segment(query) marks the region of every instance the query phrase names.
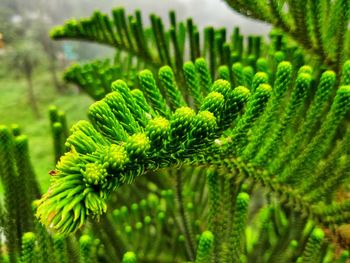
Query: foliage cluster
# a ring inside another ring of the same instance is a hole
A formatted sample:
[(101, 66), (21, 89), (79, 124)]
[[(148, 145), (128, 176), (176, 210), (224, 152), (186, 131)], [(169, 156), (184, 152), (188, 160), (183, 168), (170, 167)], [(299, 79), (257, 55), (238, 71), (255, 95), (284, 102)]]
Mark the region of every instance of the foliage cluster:
[[(35, 219), (31, 212), (32, 202), (39, 194), (29, 158), (26, 137), (16, 128), (0, 128), (0, 170), (5, 188), (5, 209), (2, 217), (6, 240), (7, 255), (11, 263), (20, 258), (21, 262), (46, 261), (49, 254), (55, 255), (53, 262), (217, 262), (346, 262), (349, 256), (347, 249), (350, 243), (343, 230), (349, 222), (350, 208), (347, 194), (350, 171), (350, 129), (348, 122), (350, 107), (350, 61), (346, 61), (347, 44), (344, 26), (348, 23), (348, 7), (345, 1), (309, 1), (305, 10), (300, 1), (270, 1), (268, 8), (258, 1), (226, 1), (240, 12), (272, 23), (288, 34), (276, 29), (271, 34), (270, 44), (258, 36), (243, 37), (236, 27), (229, 38), (225, 29), (205, 28), (203, 38), (192, 19), (178, 23), (174, 12), (170, 12), (170, 28), (166, 29), (162, 20), (154, 14), (150, 16), (151, 28), (144, 28), (140, 11), (127, 17), (123, 8), (114, 9), (111, 17), (96, 11), (90, 18), (72, 19), (52, 30), (51, 36), (56, 39), (73, 39), (91, 41), (111, 46), (117, 49), (114, 61), (98, 60), (82, 65), (73, 65), (66, 72), (65, 79), (76, 84), (96, 101), (89, 108), (87, 121), (79, 121), (69, 130), (63, 113), (54, 108), (49, 109), (55, 151), (56, 169), (51, 171), (51, 184), (47, 192), (34, 202)], [(336, 22), (330, 29), (322, 24), (336, 17)], [(329, 41), (336, 42), (336, 50), (326, 49)], [(327, 7), (332, 10), (331, 15), (325, 15)], [(319, 12), (311, 12), (314, 4)], [(336, 34), (327, 35), (332, 29)]]

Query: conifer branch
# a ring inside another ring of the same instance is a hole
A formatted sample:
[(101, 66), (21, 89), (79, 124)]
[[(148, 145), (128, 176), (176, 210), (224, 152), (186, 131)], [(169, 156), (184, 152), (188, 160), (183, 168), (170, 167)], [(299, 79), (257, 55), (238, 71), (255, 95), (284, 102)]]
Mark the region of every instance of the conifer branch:
[[(81, 121), (73, 127), (72, 134), (66, 141), (70, 151), (63, 156), (57, 166), (57, 175), (53, 177), (50, 189), (41, 199), (37, 214), (42, 223), (64, 234), (68, 234), (83, 226), (88, 216), (98, 219), (107, 209), (107, 199), (111, 193), (125, 183), (131, 183), (139, 176), (148, 171), (185, 164), (206, 165), (213, 165), (230, 171), (239, 170), (241, 175), (261, 183), (275, 192), (286, 206), (294, 206), (293, 210), (310, 217), (326, 226), (347, 221), (347, 217), (327, 219), (313, 208), (321, 202), (311, 198), (312, 193), (301, 196), (297, 191), (309, 182), (301, 178), (305, 171), (309, 172), (321, 162), (337, 129), (350, 109), (350, 91), (348, 85), (339, 88), (326, 118), (321, 121), (322, 125), (298, 158), (290, 164), (281, 164), (280, 173), (274, 174), (275, 165), (274, 158), (278, 159), (286, 142), (293, 149), (293, 140), (287, 140), (294, 128), (294, 119), (301, 114), (300, 108), (309, 93), (312, 69), (308, 66), (301, 67), (290, 96), (285, 109), (279, 105), (286, 94), (291, 79), (291, 65), (287, 62), (281, 62), (278, 67), (273, 95), (270, 101), (271, 87), (264, 83), (253, 89), (253, 83), (267, 82), (266, 73), (257, 73), (257, 80), (252, 82), (251, 90), (241, 86), (232, 88), (229, 82), (224, 80), (215, 81), (206, 97), (198, 100), (198, 112), (184, 105), (172, 112), (167, 103), (182, 105), (174, 80), (170, 79), (169, 85), (174, 89), (165, 99), (161, 93), (151, 72), (144, 71), (139, 74), (139, 80), (146, 96), (139, 90), (131, 91), (125, 83), (119, 80), (112, 84), (113, 92), (91, 106), (88, 114), (91, 122)], [(334, 82), (334, 73), (328, 71), (320, 78), (319, 93), (313, 103), (322, 107), (329, 96), (328, 89)], [(266, 130), (275, 118), (284, 111), (282, 122), (273, 126), (274, 133), (269, 140), (265, 140), (266, 134), (260, 139), (261, 133), (267, 134)], [(305, 121), (309, 122), (314, 118), (320, 118), (312, 103)], [(262, 147), (256, 158), (250, 157), (252, 148), (258, 142)], [(347, 177), (346, 168), (336, 165), (336, 176)], [(246, 112), (235, 122), (244, 107)], [(164, 69), (160, 69), (159, 77), (163, 78)], [(248, 134), (252, 129), (255, 134)], [(195, 98), (198, 93), (192, 93)], [(303, 127), (300, 132), (305, 132)], [(336, 186), (331, 191), (336, 191)]]
[(338, 73), (343, 62), (342, 57), (348, 56), (348, 44), (345, 40), (348, 34), (348, 30), (345, 25), (348, 25), (349, 19), (349, 2), (341, 0), (329, 2), (320, 0), (312, 1), (292, 0), (294, 1), (284, 0), (280, 1), (274, 0), (269, 1), (270, 5), (266, 7), (258, 6), (256, 1), (225, 0), (230, 7), (247, 16), (270, 23), (274, 26), (281, 29), (301, 45), (309, 52), (319, 59), (320, 65), (327, 65), (333, 70)]
[[(121, 8), (117, 8), (112, 11), (112, 18), (99, 12), (95, 12), (90, 18), (84, 18), (79, 20), (73, 19), (67, 21), (64, 25), (55, 27), (50, 33), (52, 38), (57, 39), (72, 39), (90, 41), (105, 44), (126, 52), (146, 62), (151, 66), (157, 68), (164, 65), (170, 65), (176, 72), (181, 69), (185, 56), (186, 58), (187, 49), (183, 47), (187, 40), (189, 44), (188, 51), (190, 57), (193, 62), (205, 52), (201, 50), (198, 29), (191, 19), (188, 19), (184, 30), (189, 34), (184, 34), (183, 27), (176, 23), (175, 13), (171, 12), (169, 15), (172, 23), (170, 29), (165, 29), (163, 21), (158, 16), (154, 15), (150, 15), (151, 28), (145, 29), (142, 24), (141, 14), (138, 10), (134, 15), (130, 15), (128, 21), (125, 17), (125, 11)], [(225, 40), (221, 38), (221, 41), (215, 43), (215, 34), (222, 34), (217, 30), (211, 29), (207, 28), (210, 33), (210, 37), (206, 38), (204, 45), (209, 47), (211, 69), (216, 67), (215, 56), (223, 54), (219, 51), (228, 48), (227, 53), (230, 57), (230, 47), (225, 44)], [(69, 75), (66, 78), (74, 77), (74, 73)], [(166, 36), (170, 34), (170, 39)], [(215, 48), (214, 49), (214, 45), (219, 45)], [(152, 52), (155, 48), (156, 52)], [(215, 72), (211, 71), (212, 75)]]

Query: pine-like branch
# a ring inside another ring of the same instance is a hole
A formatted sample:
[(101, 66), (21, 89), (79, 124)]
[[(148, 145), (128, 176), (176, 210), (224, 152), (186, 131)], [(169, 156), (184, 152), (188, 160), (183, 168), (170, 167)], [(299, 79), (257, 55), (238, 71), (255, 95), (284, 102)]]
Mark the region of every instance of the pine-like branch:
[(306, 49), (307, 51), (312, 53), (319, 61), (321, 65), (327, 65), (333, 70), (338, 73), (343, 62), (343, 58), (349, 55), (348, 44), (346, 40), (348, 35), (348, 31), (347, 27), (350, 17), (350, 9), (349, 2), (345, 0), (330, 1), (314, 0), (305, 1), (301, 0), (270, 0), (268, 5), (262, 1), (253, 1), (225, 0), (230, 7), (247, 16), (270, 23), (274, 26), (281, 29)]
[[(273, 89), (267, 84), (263, 83), (256, 87), (259, 83), (268, 81), (264, 73), (257, 73), (251, 87), (238, 86), (234, 89), (228, 81), (218, 80), (213, 83), (209, 94), (202, 99), (196, 91), (192, 93), (191, 100), (197, 101), (198, 112), (187, 106), (182, 106), (171, 112), (168, 102), (173, 106), (181, 101), (178, 93), (173, 91), (164, 98), (151, 72), (145, 70), (139, 74), (139, 80), (144, 93), (136, 89), (131, 92), (125, 82), (118, 80), (111, 87), (113, 92), (91, 106), (89, 112), (90, 122), (82, 121), (75, 125), (67, 142), (70, 151), (63, 156), (57, 165), (57, 175), (53, 177), (49, 191), (42, 198), (36, 213), (42, 223), (64, 234), (72, 233), (84, 225), (88, 216), (98, 219), (107, 209), (107, 200), (110, 194), (124, 184), (132, 182), (147, 171), (187, 164), (215, 166), (228, 171), (240, 171), (239, 175), (261, 183), (280, 196), (282, 204), (292, 206), (294, 211), (312, 218), (324, 225), (348, 222), (347, 206), (330, 204), (329, 209), (340, 206), (342, 217), (323, 217), (324, 213), (314, 208), (324, 205), (323, 201), (312, 199), (313, 193), (307, 185), (322, 172), (314, 168), (318, 168), (333, 150), (331, 142), (338, 128), (344, 120), (350, 109), (350, 89), (347, 85), (339, 87), (331, 106), (324, 118), (315, 113), (314, 105), (322, 106), (329, 95), (324, 93), (325, 86), (333, 85), (334, 77), (330, 71), (324, 74), (319, 83), (320, 95), (315, 97), (308, 111), (303, 110), (303, 103), (309, 95), (312, 70), (309, 66), (304, 66), (299, 69), (294, 86), (289, 96), (287, 92), (291, 78), (291, 65), (287, 62), (281, 62), (278, 67), (275, 83)], [(303, 116), (307, 112), (306, 123), (313, 116), (323, 124), (306, 139), (306, 147), (294, 149), (292, 138), (299, 132), (304, 132), (304, 128), (299, 131), (294, 120)], [(286, 146), (290, 146), (294, 155), (298, 157), (293, 162), (282, 164), (279, 168), (280, 173), (275, 173), (275, 161), (283, 152)], [(334, 178), (348, 178), (347, 162), (334, 163), (334, 174), (329, 176), (330, 184)], [(334, 193), (339, 187), (318, 187), (318, 194)], [(195, 90), (205, 91), (206, 85), (202, 86), (198, 81)], [(192, 74), (187, 77), (194, 83), (200, 79)], [(284, 117), (280, 123), (273, 122), (280, 115)], [(254, 159), (251, 151), (261, 149)], [(348, 159), (346, 152), (340, 151), (342, 158)], [(171, 81), (171, 88), (176, 89), (175, 82)], [(302, 195), (298, 191), (304, 187), (305, 191)], [(314, 176), (304, 177), (312, 171)], [(260, 148), (250, 146), (258, 144)], [(244, 108), (244, 115), (240, 114)], [(268, 136), (270, 129), (272, 136)]]

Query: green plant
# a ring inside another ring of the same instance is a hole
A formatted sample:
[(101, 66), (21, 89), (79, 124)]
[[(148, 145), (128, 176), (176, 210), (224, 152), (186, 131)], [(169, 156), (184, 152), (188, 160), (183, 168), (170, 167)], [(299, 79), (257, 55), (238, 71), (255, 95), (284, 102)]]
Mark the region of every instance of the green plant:
[[(76, 123), (68, 133), (64, 114), (53, 108), (49, 110), (55, 149), (55, 159), (62, 155), (51, 175), (51, 187), (35, 204), (35, 215), (48, 230), (58, 232), (53, 238), (34, 218), (41, 261), (44, 253), (53, 253), (64, 262), (78, 260), (82, 262), (210, 262), (345, 262), (349, 255), (345, 249), (340, 255), (338, 248), (347, 248), (346, 241), (332, 244), (331, 240), (344, 237), (340, 227), (349, 223), (349, 203), (344, 192), (348, 190), (350, 132), (348, 124), (350, 101), (349, 60), (342, 68), (324, 69), (325, 60), (314, 60), (312, 55), (280, 32), (271, 33), (271, 45), (266, 45), (260, 37), (248, 36), (248, 46), (243, 46), (243, 37), (236, 28), (228, 39), (224, 29), (205, 28), (203, 39), (192, 19), (177, 24), (174, 12), (170, 13), (170, 29), (166, 30), (161, 19), (152, 14), (150, 29), (144, 29), (140, 11), (126, 18), (123, 8), (113, 9), (113, 19), (97, 11), (91, 18), (69, 21), (53, 30), (51, 34), (54, 38), (82, 39), (110, 45), (119, 49), (113, 62), (100, 60), (70, 67), (65, 76), (66, 80), (76, 83), (96, 101), (88, 110), (89, 120)], [(20, 166), (10, 152), (17, 133), (1, 128), (0, 170), (5, 174), (8, 218), (13, 219), (16, 191), (12, 192), (16, 184), (12, 180)], [(27, 251), (35, 243), (33, 234), (24, 234), (22, 243), (17, 242), (23, 234), (13, 232), (14, 224), (21, 225), (21, 221), (8, 220), (5, 225), (9, 231), (8, 243), (10, 259), (14, 263), (21, 244), (23, 260), (35, 256)], [(240, 5), (240, 11), (257, 6), (262, 18), (268, 17), (274, 6), (265, 7), (258, 1), (247, 4), (232, 0), (233, 6)], [(335, 64), (347, 59), (342, 56)]]
[(328, 1), (318, 0), (314, 1), (288, 0), (269, 0), (269, 5), (264, 1), (259, 0), (255, 1), (225, 0), (226, 3), (237, 11), (247, 16), (264, 21), (268, 22), (285, 32), (319, 60), (321, 64), (329, 66), (335, 71), (339, 71), (342, 64), (349, 55), (348, 32), (348, 24), (350, 17), (350, 9), (349, 2), (344, 0)]

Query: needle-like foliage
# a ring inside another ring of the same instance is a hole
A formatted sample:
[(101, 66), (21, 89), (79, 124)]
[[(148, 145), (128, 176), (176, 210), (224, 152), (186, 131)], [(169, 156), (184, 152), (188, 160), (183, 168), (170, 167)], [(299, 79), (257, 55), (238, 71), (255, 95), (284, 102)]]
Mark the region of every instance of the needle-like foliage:
[[(292, 69), (287, 62), (281, 62), (278, 69), (276, 81), (273, 88), (264, 83), (255, 88), (257, 80), (252, 82), (252, 87), (232, 87), (228, 81), (218, 80), (213, 83), (210, 93), (202, 99), (193, 93), (193, 106), (199, 109), (196, 111), (187, 106), (182, 106), (171, 112), (166, 102), (168, 98), (161, 94), (154, 77), (150, 72), (142, 71), (138, 76), (145, 96), (142, 100), (126, 102), (123, 98), (131, 92), (126, 85), (120, 81), (112, 86), (113, 92), (91, 106), (88, 114), (91, 122), (81, 121), (74, 126), (66, 144), (70, 150), (62, 157), (57, 166), (57, 175), (53, 177), (50, 189), (43, 197), (37, 211), (37, 215), (47, 226), (65, 234), (73, 232), (84, 225), (89, 215), (97, 219), (107, 211), (107, 200), (111, 193), (126, 183), (130, 183), (147, 171), (183, 164), (215, 166), (228, 170), (239, 169), (242, 175), (250, 177), (273, 191), (288, 204), (295, 204), (294, 210), (307, 215), (325, 226), (331, 226), (336, 219), (329, 214), (333, 207), (347, 212), (345, 203), (328, 204), (327, 200), (312, 198), (313, 192), (311, 188), (313, 178), (317, 178), (317, 167), (327, 161), (327, 157), (332, 155), (332, 143), (337, 130), (344, 121), (350, 109), (350, 86), (340, 86), (332, 100), (328, 99), (329, 95), (324, 95), (325, 89), (331, 89), (334, 78), (333, 72), (326, 72), (319, 81), (319, 94), (311, 102), (307, 112), (303, 103), (310, 95), (312, 75), (311, 67), (303, 66), (299, 70), (293, 86), (289, 87)], [(306, 113), (306, 121), (310, 122), (309, 118), (321, 118), (314, 110), (315, 105), (323, 107), (325, 99), (332, 104), (323, 118), (318, 121), (320, 127), (315, 131), (314, 137), (305, 138), (305, 148), (294, 147), (294, 134), (304, 133), (306, 128), (310, 129), (309, 125), (298, 128), (296, 120), (302, 118)], [(295, 160), (279, 165), (278, 173), (273, 173), (280, 154), (284, 155), (285, 146), (293, 150), (286, 153)], [(347, 177), (346, 161), (334, 165), (334, 176)], [(250, 148), (257, 143), (261, 145), (253, 158), (248, 159)], [(134, 103), (139, 105), (138, 112), (132, 113)], [(330, 188), (320, 189), (324, 194), (329, 193)], [(273, 122), (277, 117), (273, 115), (281, 116), (281, 122)], [(346, 141), (349, 132), (345, 132), (342, 139)], [(257, 73), (254, 78), (258, 79), (264, 73)], [(328, 207), (325, 211), (312, 207)], [(140, 116), (145, 116), (147, 123), (141, 121)], [(342, 158), (347, 158), (346, 152), (341, 152)], [(342, 221), (337, 217), (337, 224), (347, 221)], [(284, 92), (290, 89), (290, 96)], [(113, 88), (123, 86), (122, 90)], [(199, 91), (205, 87), (198, 86)], [(269, 81), (263, 76), (264, 82)], [(196, 99), (200, 105), (196, 106)], [(332, 180), (330, 174), (328, 180)]]
[(6, 238), (0, 251), (11, 263), (22, 262), (219, 262), (346, 262), (350, 252), (338, 248), (347, 248), (350, 243), (346, 229), (350, 222), (350, 205), (348, 198), (350, 167), (350, 127), (348, 122), (350, 109), (350, 62), (346, 61), (347, 49), (347, 24), (350, 7), (346, 1), (268, 1), (225, 1), (242, 13), (272, 23), (286, 32), (297, 41), (273, 29), (268, 45), (258, 36), (248, 36), (246, 42), (237, 27), (228, 35), (225, 29), (205, 28), (202, 35), (192, 19), (178, 23), (174, 11), (169, 14), (169, 27), (156, 15), (150, 15), (150, 28), (144, 27), (140, 11), (128, 16), (122, 8), (113, 9), (111, 17), (97, 11), (90, 18), (72, 19), (51, 31), (52, 38), (84, 40), (108, 45), (118, 49), (113, 60), (98, 60), (82, 65), (74, 64), (66, 71), (65, 79), (76, 84), (95, 100), (87, 112), (88, 120), (77, 121), (68, 132), (65, 114), (54, 107), (50, 108), (50, 126), (53, 137), (56, 166), (50, 173), (51, 183), (47, 192), (34, 202), (35, 218), (31, 214), (30, 204), (39, 191), (29, 156), (27, 140), (18, 127), (0, 127), (0, 172), (5, 190), (5, 209), (0, 211), (0, 219)]
[(346, 0), (327, 1), (319, 0), (306, 1), (300, 0), (271, 0), (267, 1), (259, 0), (252, 1), (232, 0), (224, 0), (228, 5), (237, 11), (247, 16), (270, 23), (285, 32), (319, 60), (321, 64), (329, 66), (338, 73), (345, 58), (349, 56), (348, 27), (350, 16), (350, 2)]

